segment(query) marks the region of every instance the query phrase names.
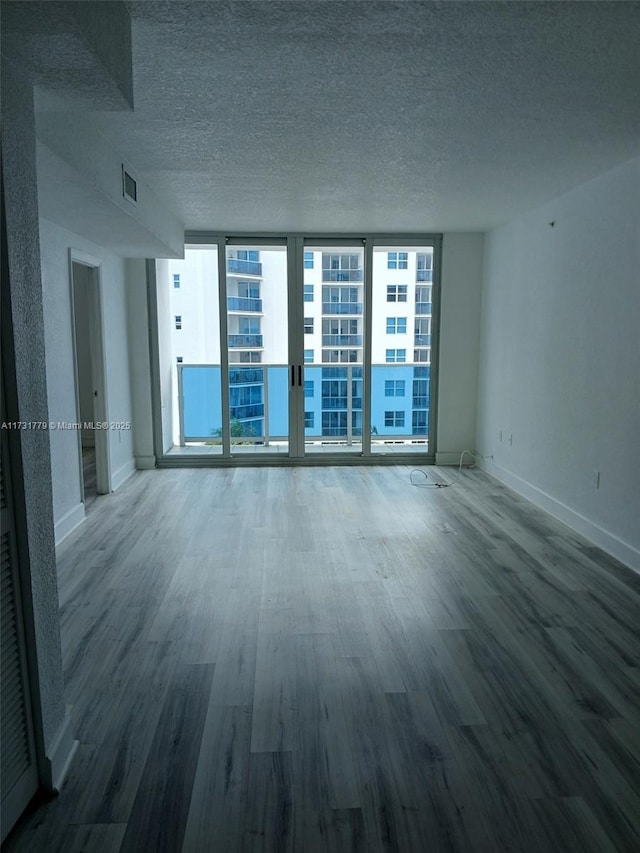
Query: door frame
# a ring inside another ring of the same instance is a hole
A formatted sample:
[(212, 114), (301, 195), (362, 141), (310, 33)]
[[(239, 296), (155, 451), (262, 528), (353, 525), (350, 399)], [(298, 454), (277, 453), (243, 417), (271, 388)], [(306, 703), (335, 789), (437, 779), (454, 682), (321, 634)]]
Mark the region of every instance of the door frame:
[[(76, 406), (76, 423), (81, 423), (78, 371), (78, 359), (76, 333), (74, 263), (88, 270), (87, 286), (88, 288), (89, 330), (91, 357), (91, 375), (94, 395), (93, 414), (96, 466), (96, 490), (98, 495), (111, 494), (112, 484), (109, 438), (108, 386), (105, 353), (105, 339), (102, 278), (102, 265), (100, 260), (73, 248), (69, 248), (69, 269), (71, 325)], [(81, 430), (77, 428), (77, 440), (81, 497), (84, 504), (84, 476), (83, 472)], [(102, 429), (95, 428), (98, 423), (108, 425)]]
[[(222, 376), (228, 368), (228, 353), (223, 343), (227, 338), (226, 295), (226, 247), (229, 243), (262, 246), (286, 243), (288, 252), (287, 269), (288, 283), (298, 282), (300, 287), (288, 287), (289, 366), (303, 365), (303, 337), (301, 333), (303, 318), (304, 245), (352, 243), (363, 243), (365, 264), (364, 291), (363, 392), (364, 396), (362, 452), (304, 454), (303, 386), (289, 389), (289, 451), (287, 455), (266, 453), (231, 455), (229, 437), (223, 441), (222, 454), (167, 454), (163, 447), (159, 338), (157, 330), (158, 318), (156, 262), (150, 258), (147, 263), (147, 277), (150, 312), (150, 351), (155, 452), (158, 467), (213, 467), (291, 465), (337, 465), (434, 464), (437, 446), (437, 425), (440, 295), (443, 235), (439, 233), (376, 233), (256, 232), (226, 231), (185, 231), (185, 245), (209, 245), (218, 249), (219, 302)], [(363, 426), (371, 421), (371, 360), (373, 265), (373, 253), (376, 246), (408, 246), (432, 246), (434, 255), (431, 376), (429, 418), (428, 451), (424, 453), (371, 454), (371, 435)], [(229, 410), (229, 391), (227, 383), (222, 383), (222, 411), (227, 423)]]

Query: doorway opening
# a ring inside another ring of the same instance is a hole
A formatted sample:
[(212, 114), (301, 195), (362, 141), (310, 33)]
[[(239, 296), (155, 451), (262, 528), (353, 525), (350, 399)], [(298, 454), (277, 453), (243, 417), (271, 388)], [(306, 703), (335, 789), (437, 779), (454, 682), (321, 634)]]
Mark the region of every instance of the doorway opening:
[(111, 492), (108, 439), (107, 431), (103, 426), (108, 423), (106, 407), (106, 388), (99, 266), (85, 262), (72, 255), (71, 266), (76, 402), (79, 463), (81, 494), (86, 512), (90, 512), (98, 496)]

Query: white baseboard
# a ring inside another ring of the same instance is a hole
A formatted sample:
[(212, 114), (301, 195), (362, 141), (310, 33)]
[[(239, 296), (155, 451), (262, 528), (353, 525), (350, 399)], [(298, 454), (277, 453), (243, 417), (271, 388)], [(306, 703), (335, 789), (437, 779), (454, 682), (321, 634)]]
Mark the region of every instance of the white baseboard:
[(156, 466), (156, 459), (155, 455), (145, 456), (136, 455), (135, 460), (135, 465), (138, 470), (143, 470), (154, 469)]
[(68, 772), (74, 756), (80, 743), (74, 738), (72, 722), (68, 712), (65, 717), (51, 746), (47, 749), (46, 762), (47, 777), (44, 781), (49, 790), (56, 793), (60, 791)]
[(598, 547), (633, 570), (640, 573), (640, 551), (617, 537), (566, 505), (511, 472), (492, 462), (485, 462), (480, 465), (480, 460), (479, 465), (488, 473), (589, 540)]
[[(450, 451), (436, 452), (435, 457), (436, 465), (443, 465), (441, 466), (453, 465), (458, 466), (460, 463), (461, 454), (465, 451), (461, 450), (456, 451)], [(469, 465), (473, 464), (474, 460), (473, 456), (465, 455), (463, 462), (463, 465)]]
[(136, 462), (132, 457), (128, 462), (115, 471), (112, 475), (111, 489), (114, 491), (120, 487), (131, 476), (136, 472)]
[(85, 517), (85, 507), (83, 503), (80, 503), (64, 514), (64, 516), (55, 523), (54, 533), (56, 546), (60, 544), (70, 533), (84, 521)]

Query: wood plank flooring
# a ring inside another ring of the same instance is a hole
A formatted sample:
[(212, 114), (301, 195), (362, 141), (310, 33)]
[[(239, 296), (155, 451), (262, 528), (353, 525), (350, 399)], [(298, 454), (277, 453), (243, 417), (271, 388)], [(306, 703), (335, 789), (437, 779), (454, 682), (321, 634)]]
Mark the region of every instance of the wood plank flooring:
[(81, 747), (61, 796), (32, 808), (6, 844), (9, 853), (268, 853), (338, 853), (342, 851), (596, 853), (640, 851), (640, 578), (478, 470), (468, 470), (451, 490), (412, 487), (408, 467), (400, 467), (177, 470), (138, 472), (120, 492), (100, 501), (79, 531), (66, 541), (59, 556), (61, 623), (68, 701)]

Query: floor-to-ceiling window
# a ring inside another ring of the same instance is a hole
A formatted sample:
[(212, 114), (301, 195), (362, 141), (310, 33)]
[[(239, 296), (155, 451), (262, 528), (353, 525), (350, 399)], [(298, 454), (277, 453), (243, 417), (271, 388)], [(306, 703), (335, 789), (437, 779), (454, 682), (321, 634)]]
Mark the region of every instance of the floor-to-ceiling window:
[(169, 404), (173, 411), (172, 460), (184, 454), (212, 459), (288, 459), (316, 461), (395, 458), (418, 454), (426, 458), (434, 455), (432, 392), (436, 363), (439, 238), (400, 241), (397, 237), (334, 238), (285, 235), (267, 239), (216, 235), (215, 239), (198, 239), (186, 246), (184, 260), (168, 261), (165, 278), (155, 283), (169, 295), (156, 301), (169, 316), (158, 320), (171, 331), (159, 339), (170, 340), (174, 390)]

